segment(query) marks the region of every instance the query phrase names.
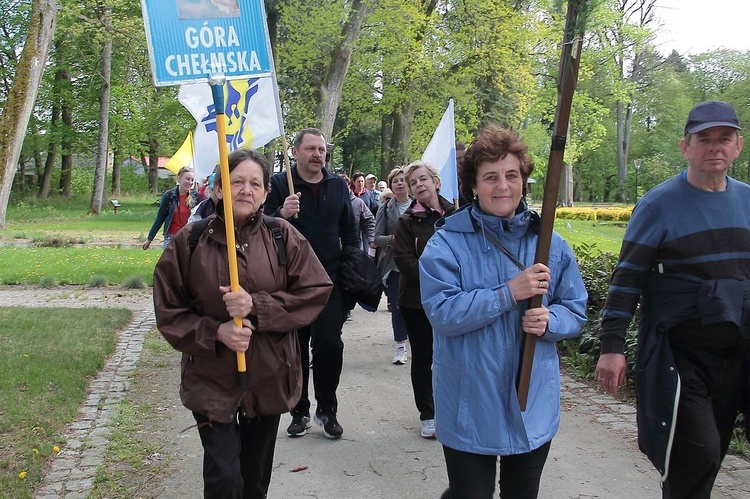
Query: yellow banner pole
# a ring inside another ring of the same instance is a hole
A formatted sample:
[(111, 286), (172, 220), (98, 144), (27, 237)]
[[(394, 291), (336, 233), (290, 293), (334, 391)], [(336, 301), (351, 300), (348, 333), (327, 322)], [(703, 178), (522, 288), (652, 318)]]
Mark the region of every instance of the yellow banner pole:
[[(240, 287), (239, 283), (233, 211), (230, 176), (228, 162), (228, 149), (226, 139), (226, 122), (224, 92), (225, 77), (216, 75), (209, 80), (212, 92), (215, 109), (219, 151), (219, 159), (221, 175), (221, 187), (223, 195), (223, 202), (227, 247), (230, 282), (231, 292), (239, 291)], [(247, 388), (248, 380), (245, 352), (237, 352), (237, 366), (240, 384), (243, 388)], [(233, 317), (234, 322), (238, 327), (242, 327), (242, 317)]]

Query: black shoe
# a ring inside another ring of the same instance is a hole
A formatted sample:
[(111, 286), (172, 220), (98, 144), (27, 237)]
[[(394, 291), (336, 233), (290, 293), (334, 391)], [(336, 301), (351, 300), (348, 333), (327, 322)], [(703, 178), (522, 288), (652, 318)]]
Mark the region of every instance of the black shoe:
[(298, 416), (292, 416), (292, 421), (287, 430), (287, 436), (292, 438), (301, 437), (305, 435), (307, 430), (310, 426), (310, 417), (302, 415)]
[(321, 426), (326, 437), (332, 439), (337, 439), (341, 437), (343, 433), (343, 429), (338, 422), (335, 413), (331, 413), (325, 414), (317, 412), (314, 418), (315, 423)]

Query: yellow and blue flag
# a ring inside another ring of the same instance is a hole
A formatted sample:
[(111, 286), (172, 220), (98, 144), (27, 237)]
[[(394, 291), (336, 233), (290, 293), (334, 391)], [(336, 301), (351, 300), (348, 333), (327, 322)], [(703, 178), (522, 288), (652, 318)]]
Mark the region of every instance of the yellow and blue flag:
[[(224, 85), (225, 111), (227, 120), (226, 133), (227, 145), (230, 152), (241, 147), (254, 148), (262, 147), (275, 138), (281, 136), (281, 124), (272, 77), (228, 80)], [(182, 85), (178, 95), (179, 102), (183, 104), (196, 120), (197, 124), (193, 137), (193, 151), (196, 178), (202, 178), (210, 174), (219, 160), (218, 139), (216, 124), (216, 112), (209, 83)]]

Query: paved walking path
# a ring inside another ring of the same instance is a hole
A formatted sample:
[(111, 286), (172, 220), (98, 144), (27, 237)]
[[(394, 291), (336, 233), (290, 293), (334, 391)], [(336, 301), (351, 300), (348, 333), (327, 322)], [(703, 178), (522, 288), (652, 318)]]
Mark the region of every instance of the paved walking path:
[[(413, 404), (408, 366), (390, 365), (391, 349), (389, 315), (385, 310), (371, 314), (358, 309), (354, 313), (355, 320), (344, 325), (345, 365), (339, 392), (339, 416), (346, 433), (336, 442), (324, 438), (319, 428), (313, 427), (305, 437), (290, 440), (284, 433), (290, 417), (283, 416), (277, 443), (274, 473), (269, 498), (437, 498), (445, 488), (447, 481), (440, 444), (418, 437), (419, 423)], [(563, 410), (560, 431), (554, 441), (542, 479), (541, 499), (584, 498), (644, 499), (660, 497), (658, 474), (638, 450), (635, 441), (635, 417), (633, 408), (565, 376), (563, 380)], [(33, 306), (127, 306), (137, 311), (133, 321), (120, 336), (117, 349), (90, 388), (90, 394), (79, 411), (79, 417), (69, 428), (66, 444), (48, 468), (43, 485), (35, 491), (35, 498), (85, 498), (91, 487), (96, 467), (102, 462), (112, 413), (129, 388), (128, 377), (140, 354), (145, 334), (151, 329), (154, 321), (149, 294), (136, 295), (117, 291), (97, 292), (81, 291), (72, 292), (0, 287), (0, 303)], [(194, 423), (188, 411), (178, 404), (179, 356), (175, 353), (175, 362), (166, 369), (162, 381), (172, 387), (165, 403), (166, 431), (170, 439), (165, 452), (173, 456), (169, 477), (157, 497), (172, 498), (202, 497), (201, 448), (196, 431), (183, 431)], [(750, 464), (745, 460), (731, 456), (726, 459), (712, 496), (716, 499), (737, 499), (750, 497)]]

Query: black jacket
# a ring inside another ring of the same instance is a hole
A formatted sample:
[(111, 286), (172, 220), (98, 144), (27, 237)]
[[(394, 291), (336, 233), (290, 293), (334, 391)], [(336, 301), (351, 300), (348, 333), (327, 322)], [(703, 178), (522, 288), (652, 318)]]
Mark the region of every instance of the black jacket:
[(399, 217), (394, 235), (393, 255), (397, 268), (401, 274), (399, 282), (398, 297), (398, 306), (413, 309), (422, 309), (419, 279), (419, 259), (428, 241), (435, 232), (435, 225), (438, 220), (452, 213), (455, 209), (454, 205), (441, 196), (439, 197), (442, 213), (434, 210), (427, 210), (415, 200), (403, 215)]
[(660, 473), (666, 476), (671, 448), (670, 443), (676, 420), (680, 381), (670, 345), (669, 331), (690, 318), (699, 318), (704, 327), (722, 323), (732, 323), (738, 326), (741, 335), (746, 338), (750, 337), (750, 282), (731, 279), (703, 280), (684, 275), (661, 274), (653, 270), (644, 289), (639, 326), (636, 370), (638, 440), (639, 446)]
[[(296, 165), (292, 170), (294, 190), (301, 193), (300, 202), (300, 211), (297, 218), (287, 219), (309, 242), (318, 258), (333, 281), (337, 282), (342, 245), (358, 247), (358, 238), (347, 184), (344, 179), (324, 169), (317, 198), (313, 196), (313, 192), (305, 181), (298, 175)], [(279, 218), (284, 201), (289, 195), (286, 171), (271, 176), (271, 188), (263, 208), (264, 213)]]

